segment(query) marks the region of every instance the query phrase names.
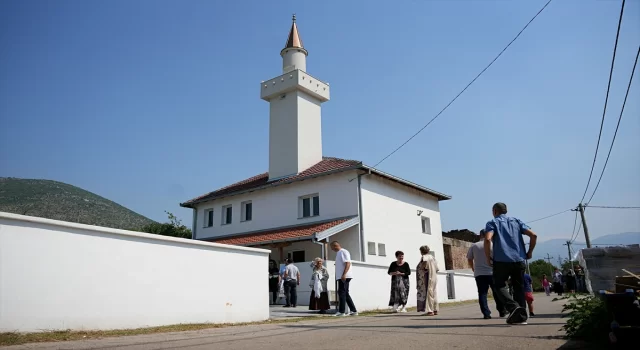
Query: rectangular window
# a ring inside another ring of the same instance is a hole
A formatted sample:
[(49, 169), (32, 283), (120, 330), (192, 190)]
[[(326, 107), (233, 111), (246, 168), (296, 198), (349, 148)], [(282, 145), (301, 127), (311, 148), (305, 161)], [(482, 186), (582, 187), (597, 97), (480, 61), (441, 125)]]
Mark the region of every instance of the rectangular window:
[(306, 261), (305, 256), (305, 251), (301, 250), (303, 251), (293, 251), (288, 253), (287, 256), (288, 258), (293, 260), (293, 263), (297, 263), (304, 262)]
[(378, 244), (378, 255), (381, 256), (386, 256), (386, 248), (385, 244), (379, 243)]
[(213, 225), (213, 217), (214, 212), (213, 209), (206, 209), (205, 212), (205, 216), (204, 227), (212, 227)]
[(313, 206), (312, 204), (313, 212), (313, 216), (319, 216), (319, 196), (314, 196), (312, 199), (312, 200)]
[(241, 204), (242, 211), (241, 216), (242, 214), (242, 220), (240, 221), (251, 221), (252, 219), (252, 202), (250, 201), (246, 201)]
[(226, 206), (225, 205), (222, 209), (222, 225), (232, 224), (232, 206), (230, 205)]
[(431, 231), (430, 218), (426, 217), (422, 217), (421, 219), (422, 225), (422, 233), (429, 234), (431, 234)]
[(303, 210), (303, 217), (307, 217), (311, 216), (310, 212), (310, 198), (305, 198), (302, 200)]
[(316, 194), (312, 195), (304, 196), (299, 198), (299, 217), (304, 218), (316, 216), (319, 216), (320, 212), (319, 203), (319, 196)]
[(374, 242), (368, 242), (368, 255), (376, 255), (376, 243)]

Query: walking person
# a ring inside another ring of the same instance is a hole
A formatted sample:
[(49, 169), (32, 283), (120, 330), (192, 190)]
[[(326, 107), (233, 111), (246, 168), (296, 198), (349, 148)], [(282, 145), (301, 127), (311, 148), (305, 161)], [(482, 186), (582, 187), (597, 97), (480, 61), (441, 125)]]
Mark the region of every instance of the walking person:
[[(336, 274), (336, 278), (338, 285), (339, 306), (338, 311), (334, 316), (357, 316), (358, 314), (356, 307), (350, 295), (349, 290), (350, 282), (353, 277), (351, 259), (349, 251), (341, 247), (338, 241), (333, 241), (331, 244), (331, 249), (336, 252), (335, 266)], [(349, 306), (349, 314), (346, 313), (346, 306)]]
[(567, 268), (564, 277), (565, 275), (565, 280), (567, 288), (568, 291), (569, 289), (569, 293), (573, 294), (575, 293), (576, 285), (576, 277), (573, 270), (571, 268)]
[(545, 291), (546, 296), (550, 296), (550, 287), (551, 285), (545, 274), (543, 274), (542, 279), (542, 285)]
[(272, 297), (270, 303), (272, 305), (276, 305), (277, 301), (279, 289), (279, 270), (275, 261), (270, 259), (269, 262), (269, 291)]
[(417, 293), (417, 312), (425, 312), (425, 316), (433, 316), (438, 314), (439, 305), (437, 298), (437, 272), (439, 271), (436, 259), (430, 254), (430, 249), (427, 245), (420, 247), (420, 252), (422, 256), (421, 260), (416, 269)]
[[(505, 306), (509, 314), (506, 321), (509, 324), (526, 324), (528, 316), (525, 308), (524, 284), (525, 260), (531, 258), (538, 236), (523, 222), (516, 218), (507, 216), (507, 206), (503, 203), (495, 203), (492, 208), (494, 218), (486, 223), (484, 252), (487, 263), (493, 266), (493, 273), (495, 286), (498, 291), (497, 296)], [(531, 238), (528, 251), (526, 250), (523, 237), (525, 235)], [(510, 277), (514, 295), (510, 295), (506, 282)], [(491, 243), (493, 243), (493, 258), (492, 254)]]
[(330, 307), (328, 293), (327, 283), (329, 278), (329, 274), (327, 270), (323, 265), (323, 260), (318, 257), (311, 263), (312, 271), (312, 275), (310, 283), (311, 291), (309, 306), (309, 310), (318, 310), (320, 314), (325, 314)]
[(407, 313), (406, 306), (408, 299), (410, 285), (409, 278), (411, 271), (409, 264), (404, 261), (404, 253), (401, 251), (396, 251), (395, 255), (397, 260), (391, 263), (388, 270), (388, 273), (391, 277), (391, 288), (389, 304), (393, 309), (393, 312), (398, 312)]
[(284, 289), (286, 301), (285, 307), (297, 307), (297, 287), (300, 283), (300, 273), (298, 268), (293, 264), (291, 259), (286, 259), (284, 264), (286, 264), (284, 272)]
[[(484, 251), (484, 243), (485, 230), (480, 230), (480, 241), (472, 245), (468, 250), (467, 257), (469, 265), (474, 273), (478, 293), (480, 310), (484, 317), (484, 319), (491, 319), (491, 311), (489, 307), (487, 298), (489, 289), (491, 289), (493, 295), (496, 296), (497, 292), (494, 286), (493, 279), (493, 270), (491, 266), (487, 264)], [(506, 310), (499, 298), (495, 297), (496, 309), (498, 310), (500, 317), (504, 317), (506, 314)]]
[(524, 284), (525, 300), (527, 304), (529, 313), (529, 317), (531, 317), (535, 316), (534, 312), (533, 311), (533, 303), (534, 299), (533, 295), (532, 280), (531, 276), (525, 272), (524, 277)]
[(576, 291), (578, 293), (582, 293), (587, 292), (586, 288), (584, 271), (583, 270), (581, 266), (575, 264), (574, 269), (574, 270), (576, 278), (576, 282), (577, 286)]
[(563, 292), (564, 292), (563, 283), (563, 276), (561, 272), (556, 267), (553, 276), (553, 285), (554, 291), (558, 296), (562, 296)]

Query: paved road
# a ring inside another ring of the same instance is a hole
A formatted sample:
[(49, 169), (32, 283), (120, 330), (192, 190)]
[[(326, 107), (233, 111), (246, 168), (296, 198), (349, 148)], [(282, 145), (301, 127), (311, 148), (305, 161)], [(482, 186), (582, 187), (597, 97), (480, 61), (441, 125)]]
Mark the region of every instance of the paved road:
[(477, 305), (470, 305), (442, 308), (438, 317), (427, 317), (414, 313), (338, 318), (328, 317), (317, 320), (279, 324), (232, 327), (197, 331), (58, 343), (35, 344), (7, 347), (6, 350), (29, 349), (118, 349), (135, 350), (186, 349), (190, 350), (207, 349), (225, 350), (242, 349), (278, 350), (283, 349), (388, 349), (400, 347), (404, 350), (415, 349), (520, 349), (556, 349), (565, 343), (559, 330), (564, 323), (560, 316), (562, 305), (558, 302), (551, 302), (552, 297), (537, 294), (535, 302), (537, 317), (531, 318), (528, 325), (508, 326), (503, 319), (482, 320)]

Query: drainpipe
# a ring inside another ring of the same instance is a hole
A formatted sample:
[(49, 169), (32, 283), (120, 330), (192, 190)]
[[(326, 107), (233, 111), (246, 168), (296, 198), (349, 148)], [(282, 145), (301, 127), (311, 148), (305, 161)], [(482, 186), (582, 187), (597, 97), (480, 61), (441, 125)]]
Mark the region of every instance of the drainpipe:
[(325, 250), (325, 246), (324, 243), (320, 242), (316, 239), (316, 236), (315, 233), (312, 239), (312, 243), (317, 244), (321, 246), (321, 257), (324, 261), (325, 260), (327, 259)]
[(192, 208), (193, 209), (193, 213), (192, 232), (192, 239), (195, 240), (196, 240), (196, 236), (197, 220), (197, 208)]
[(366, 175), (372, 174), (370, 169), (369, 172), (364, 174), (358, 174), (357, 178), (358, 182), (358, 186), (357, 190), (358, 196), (358, 206), (359, 226), (360, 236), (359, 234), (361, 260), (366, 263), (366, 255), (364, 245), (364, 237), (363, 214), (362, 204), (361, 187), (361, 176)]

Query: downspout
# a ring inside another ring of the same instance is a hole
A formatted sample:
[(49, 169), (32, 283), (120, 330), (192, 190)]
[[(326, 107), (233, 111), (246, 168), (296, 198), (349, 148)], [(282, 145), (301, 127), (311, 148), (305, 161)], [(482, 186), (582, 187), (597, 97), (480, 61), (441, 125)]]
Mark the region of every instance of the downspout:
[(311, 243), (317, 244), (321, 246), (321, 257), (324, 261), (325, 260), (327, 259), (326, 254), (325, 247), (324, 243), (318, 241), (316, 237), (316, 234), (314, 234), (311, 241), (313, 242)]
[(192, 239), (195, 240), (196, 240), (196, 236), (197, 220), (197, 208), (192, 208), (193, 209), (193, 213), (192, 232)]
[(357, 192), (358, 194), (358, 205), (359, 227), (359, 231), (360, 251), (361, 261), (366, 262), (366, 254), (364, 246), (364, 238), (363, 215), (362, 201), (361, 190), (361, 178), (363, 175), (367, 175), (371, 173), (370, 169), (369, 172), (364, 174), (358, 174), (357, 178), (358, 182)]

